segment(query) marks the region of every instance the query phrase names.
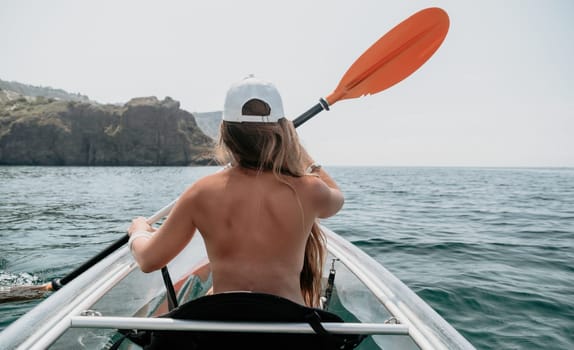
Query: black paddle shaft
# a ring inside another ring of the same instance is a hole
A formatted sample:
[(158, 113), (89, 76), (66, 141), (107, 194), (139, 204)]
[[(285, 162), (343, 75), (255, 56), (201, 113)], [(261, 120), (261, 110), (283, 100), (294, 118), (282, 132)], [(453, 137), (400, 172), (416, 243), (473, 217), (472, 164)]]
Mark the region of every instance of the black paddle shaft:
[(93, 257), (74, 270), (66, 276), (60, 279), (55, 279), (51, 281), (52, 288), (54, 291), (58, 290), (62, 287), (96, 264), (115, 251), (120, 248), (128, 242), (129, 237), (127, 234), (121, 238)]
[(299, 127), (301, 125), (319, 113), (324, 110), (329, 110), (329, 105), (327, 101), (325, 99), (321, 98), (319, 102), (304, 113), (292, 121), (295, 128)]

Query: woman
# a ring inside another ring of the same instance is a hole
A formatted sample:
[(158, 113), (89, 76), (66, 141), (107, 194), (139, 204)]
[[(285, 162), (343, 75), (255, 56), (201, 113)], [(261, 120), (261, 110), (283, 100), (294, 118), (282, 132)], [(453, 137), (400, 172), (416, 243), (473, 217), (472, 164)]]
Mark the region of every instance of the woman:
[(317, 224), (317, 219), (332, 216), (342, 208), (344, 198), (337, 185), (321, 167), (316, 165), (300, 144), (292, 123), (284, 117), (281, 97), (273, 84), (249, 77), (231, 86), (226, 97), (218, 147), (221, 160), (232, 162), (226, 169), (199, 180), (183, 193), (164, 224), (151, 236), (152, 229), (142, 217), (134, 219), (129, 229), (131, 250), (142, 271), (149, 272), (162, 268), (180, 252), (192, 238), (197, 229), (203, 237), (211, 265), (214, 293), (237, 291), (250, 291), (276, 295), (303, 305), (317, 307), (319, 303), (321, 275), (325, 252), (324, 237)]

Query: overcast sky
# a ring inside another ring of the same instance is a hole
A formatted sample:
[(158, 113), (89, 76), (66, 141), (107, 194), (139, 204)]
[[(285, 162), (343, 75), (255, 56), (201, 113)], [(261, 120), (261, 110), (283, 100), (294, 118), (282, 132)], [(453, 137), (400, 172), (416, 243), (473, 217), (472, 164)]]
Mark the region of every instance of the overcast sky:
[(462, 166), (574, 166), (574, 0), (443, 1), (323, 0), (268, 1), (263, 0), (145, 1), (140, 0), (54, 1), (0, 0), (0, 79), (51, 87), (82, 93), (99, 102), (123, 102), (138, 96), (171, 97), (180, 101), (185, 110), (198, 112), (221, 110), (228, 85), (250, 73), (276, 83), (282, 94), (287, 114), (294, 118), (333, 90), (346, 70), (363, 51), (399, 22), (421, 9), (437, 5), (448, 12), (451, 22), (450, 31), (441, 48), (421, 69), (399, 84), (377, 95), (339, 102), (300, 128), (301, 139), (317, 160), (328, 165)]

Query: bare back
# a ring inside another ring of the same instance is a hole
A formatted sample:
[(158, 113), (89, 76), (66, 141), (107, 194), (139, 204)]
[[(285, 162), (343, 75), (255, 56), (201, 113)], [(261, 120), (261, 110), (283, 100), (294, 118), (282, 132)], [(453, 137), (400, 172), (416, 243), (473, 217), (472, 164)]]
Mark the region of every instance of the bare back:
[[(306, 243), (315, 219), (334, 215), (342, 206), (344, 199), (337, 186), (327, 174), (321, 170), (315, 176), (285, 177), (286, 183), (280, 181), (270, 172), (258, 172), (239, 167), (233, 167), (199, 180), (181, 195), (167, 219), (151, 238), (132, 241), (132, 252), (142, 271), (149, 272), (162, 268), (180, 252), (192, 238), (196, 230), (200, 231), (204, 239), (213, 274), (214, 293), (230, 291), (252, 291), (278, 295), (304, 305), (300, 282), (305, 253)], [(152, 229), (142, 217), (133, 220), (129, 232)]]
[(311, 177), (288, 177), (287, 181), (291, 187), (281, 182), (270, 172), (259, 173), (255, 171), (242, 168), (232, 168), (203, 179), (198, 194), (194, 214), (194, 223), (203, 236), (212, 268), (214, 293), (239, 290), (263, 292), (281, 296), (303, 304), (299, 278), (303, 263), (306, 242), (314, 220), (317, 216), (315, 196), (321, 181)]

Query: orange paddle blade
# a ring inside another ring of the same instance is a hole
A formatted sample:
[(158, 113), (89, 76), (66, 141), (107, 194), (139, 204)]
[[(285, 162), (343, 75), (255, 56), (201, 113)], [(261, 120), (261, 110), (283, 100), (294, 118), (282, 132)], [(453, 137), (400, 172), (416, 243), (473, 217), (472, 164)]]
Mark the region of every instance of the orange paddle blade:
[(449, 26), (449, 19), (447, 13), (439, 8), (429, 8), (416, 13), (402, 22), (382, 37), (357, 59), (344, 75), (336, 89), (326, 99), (330, 106), (341, 100), (377, 93), (394, 85), (407, 77), (419, 68), (431, 57), (441, 44), (446, 36)]

